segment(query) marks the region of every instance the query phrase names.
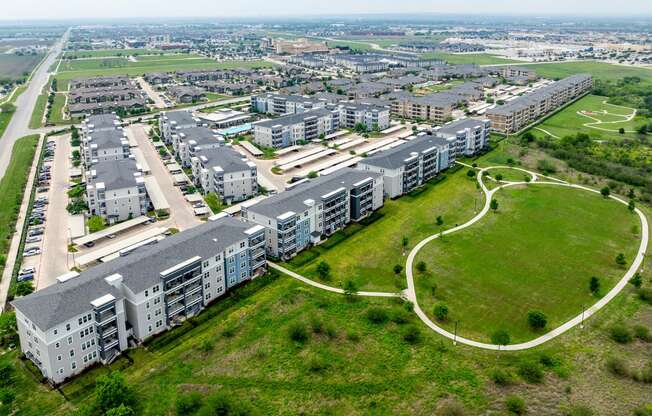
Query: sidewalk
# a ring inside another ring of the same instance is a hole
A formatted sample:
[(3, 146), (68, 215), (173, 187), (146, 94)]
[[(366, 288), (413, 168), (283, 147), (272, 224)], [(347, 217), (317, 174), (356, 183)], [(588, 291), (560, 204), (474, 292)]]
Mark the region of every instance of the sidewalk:
[(27, 211), (32, 193), (33, 186), (39, 160), (45, 136), (41, 135), (36, 150), (35, 155), (26, 185), (16, 225), (7, 255), (5, 267), (2, 274), (2, 278), (0, 281), (0, 313), (4, 312), (13, 272), (19, 254), (18, 250), (22, 236), (22, 232), (26, 218)]

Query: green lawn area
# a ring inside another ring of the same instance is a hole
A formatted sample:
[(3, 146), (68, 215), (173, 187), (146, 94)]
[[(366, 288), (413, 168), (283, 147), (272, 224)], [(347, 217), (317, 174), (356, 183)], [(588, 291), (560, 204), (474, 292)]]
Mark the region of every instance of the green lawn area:
[(71, 123), (71, 119), (64, 119), (62, 110), (65, 105), (66, 101), (66, 95), (61, 93), (57, 93), (54, 100), (51, 111), (50, 116), (48, 119), (48, 123), (58, 124), (67, 123), (67, 124)]
[[(490, 341), (491, 334), (500, 329), (507, 330), (513, 342), (523, 341), (535, 338), (539, 334), (530, 330), (527, 323), (527, 312), (533, 310), (540, 310), (548, 316), (548, 329), (553, 329), (582, 311), (582, 305), (587, 307), (598, 300), (589, 291), (589, 279), (596, 275), (601, 281), (601, 294), (605, 294), (624, 274), (626, 268), (615, 265), (615, 256), (622, 252), (630, 262), (633, 258), (639, 245), (640, 235), (632, 233), (632, 227), (639, 224), (638, 217), (628, 211), (625, 206), (592, 193), (553, 186), (539, 185), (504, 189), (495, 194), (500, 206), (497, 213), (491, 213), (470, 228), (434, 241), (424, 247), (415, 261), (425, 261), (428, 267), (425, 273), (416, 272), (415, 279), (420, 305), (432, 317), (434, 305), (442, 303), (449, 307), (449, 319), (441, 325), (452, 331), (455, 321), (459, 321), (458, 334), (480, 341)], [(433, 297), (432, 286), (436, 288)]]
[[(360, 290), (384, 291), (395, 292), (405, 287), (405, 273), (395, 274), (392, 268), (397, 265), (405, 266), (406, 253), (423, 238), (440, 230), (435, 222), (436, 216), (442, 216), (447, 228), (465, 222), (474, 216), (475, 207), (481, 208), (483, 202), (481, 194), (476, 189), (475, 181), (466, 177), (466, 169), (449, 175), (441, 182), (424, 187), (421, 192), (413, 196), (407, 195), (395, 200), (386, 200), (385, 205), (376, 215), (379, 219), (367, 226), (356, 224), (349, 225), (344, 231), (336, 234), (320, 246), (302, 252), (285, 265), (290, 269), (320, 281), (316, 268), (321, 261), (326, 261), (331, 267), (331, 279), (324, 282), (334, 286), (339, 286), (348, 279), (352, 279)], [(408, 245), (405, 250), (402, 245), (403, 236), (408, 238)]]
[[(508, 181), (519, 182), (524, 181), (526, 176), (530, 178), (531, 176), (524, 172), (515, 169), (501, 168), (496, 169), (492, 169), (488, 171), (489, 175), (495, 178), (499, 175), (502, 175), (502, 181)], [(489, 181), (485, 181), (486, 185)]]
[(99, 49), (101, 50), (83, 51), (65, 51), (64, 57), (68, 58), (72, 57), (77, 58), (92, 58), (101, 57), (124, 56), (131, 56), (150, 55), (155, 54), (159, 55), (162, 53), (166, 54), (170, 52), (156, 49)]
[(220, 62), (207, 58), (192, 58), (188, 59), (170, 58), (163, 57), (156, 59), (132, 62), (124, 58), (94, 59), (69, 61), (62, 65), (57, 76), (59, 90), (64, 92), (67, 88), (67, 81), (74, 78), (83, 77), (120, 75), (137, 76), (150, 72), (169, 72), (189, 70), (229, 69), (242, 67), (249, 68), (272, 67), (271, 63), (263, 60), (251, 61), (226, 61)]
[(13, 112), (0, 112), (0, 138), (1, 138), (9, 123), (10, 122), (13, 115)]
[[(28, 173), (35, 155), (36, 146), (38, 142), (38, 135), (32, 135), (18, 139), (13, 147), (10, 162), (4, 176), (0, 181), (0, 213), (0, 256), (4, 259), (8, 251), (17, 218), (17, 213), (23, 198), (24, 188), (27, 182)], [(4, 261), (0, 263), (0, 272), (4, 265)]]
[[(631, 77), (633, 76), (640, 77), (643, 82), (652, 83), (652, 69), (646, 68), (618, 65), (601, 62), (588, 61), (586, 62), (548, 63), (544, 64), (530, 64), (533, 69), (541, 76), (552, 79), (560, 79), (578, 73), (591, 73), (595, 79), (607, 81), (619, 80), (625, 77)], [(528, 64), (519, 64), (523, 66)]]
[[(609, 98), (592, 95), (588, 95), (559, 111), (536, 126), (558, 137), (562, 137), (580, 132), (604, 139), (619, 140), (625, 137), (634, 138), (638, 136), (635, 132), (638, 127), (652, 121), (638, 114), (632, 121), (627, 121), (625, 116), (631, 114), (633, 110), (609, 104), (603, 103)], [(584, 124), (596, 122), (590, 118), (577, 113), (579, 112), (589, 112), (590, 117), (609, 123), (600, 125), (584, 126)], [(539, 135), (546, 135), (541, 130), (531, 129), (532, 133)], [(619, 128), (624, 128), (627, 134), (623, 135), (619, 134)]]
[(440, 52), (432, 52), (428, 53), (425, 53), (420, 56), (424, 59), (441, 59), (451, 64), (475, 64), (480, 65), (503, 64), (521, 63), (523, 61), (508, 59), (486, 53), (468, 53), (463, 54)]
[(445, 83), (436, 84), (421, 88), (415, 89), (414, 93), (418, 95), (419, 93), (424, 95), (443, 91), (448, 90), (456, 86), (463, 84), (465, 82), (462, 80), (452, 80), (452, 81)]

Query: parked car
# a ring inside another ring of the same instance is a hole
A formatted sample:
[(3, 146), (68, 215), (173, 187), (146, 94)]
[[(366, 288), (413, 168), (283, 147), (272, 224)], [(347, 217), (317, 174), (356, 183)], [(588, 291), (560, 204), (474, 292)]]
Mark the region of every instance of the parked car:
[(25, 243), (36, 243), (41, 241), (42, 239), (42, 237), (40, 236), (30, 236), (32, 237), (27, 237), (25, 241), (27, 242)]
[(38, 189), (37, 187), (37, 192), (40, 193), (44, 193), (49, 191), (49, 188), (47, 187), (39, 187)]
[(29, 273), (25, 274), (19, 274), (17, 277), (17, 281), (20, 282), (24, 281), (33, 280), (34, 276), (34, 274), (32, 273)]
[(34, 256), (40, 254), (40, 248), (36, 247), (30, 247), (32, 248), (25, 249), (23, 253), (24, 258), (25, 257)]
[(88, 248), (94, 247), (95, 243), (91, 241), (84, 244), (84, 246)]
[(19, 273), (20, 274), (22, 274), (35, 273), (36, 269), (34, 266), (29, 266), (22, 268)]

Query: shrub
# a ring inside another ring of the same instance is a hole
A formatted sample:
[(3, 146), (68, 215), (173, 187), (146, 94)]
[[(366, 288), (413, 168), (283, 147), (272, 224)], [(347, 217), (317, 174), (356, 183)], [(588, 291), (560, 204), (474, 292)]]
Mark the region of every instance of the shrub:
[(322, 322), (315, 318), (314, 317), (311, 321), (311, 326), (313, 333), (317, 334), (321, 334), (322, 333), (324, 329), (323, 324)]
[(292, 324), (289, 328), (288, 332), (290, 339), (298, 343), (305, 343), (308, 339), (308, 333), (305, 324), (298, 322)]
[(6, 362), (0, 363), (0, 386), (7, 386), (11, 385), (15, 370), (14, 366), (10, 363)]
[(470, 179), (471, 178), (475, 177), (476, 174), (474, 170), (471, 169), (467, 171), (467, 175)]
[(532, 384), (536, 384), (542, 382), (544, 375), (543, 371), (537, 363), (530, 361), (524, 361), (519, 365), (518, 372), (522, 379), (528, 383)]
[(388, 317), (387, 313), (384, 309), (377, 307), (370, 307), (366, 313), (366, 317), (371, 323), (376, 324), (382, 324), (388, 321)]
[(193, 415), (200, 409), (202, 405), (203, 399), (202, 395), (198, 392), (191, 392), (189, 393), (180, 395), (177, 399), (176, 404), (176, 412), (177, 416), (188, 416)]
[(439, 304), (434, 307), (433, 313), (436, 318), (440, 321), (444, 321), (447, 319), (449, 311), (447, 305), (443, 304)]
[(493, 333), (491, 337), (492, 343), (499, 345), (506, 345), (510, 343), (510, 337), (509, 333), (505, 330), (501, 329)]
[(317, 266), (316, 270), (319, 276), (322, 280), (330, 280), (330, 274), (331, 268), (329, 264), (325, 261), (321, 260)]
[(512, 395), (514, 396), (509, 396), (506, 400), (505, 405), (506, 403), (506, 408), (511, 414), (521, 415), (525, 413), (525, 401), (521, 397)]
[(634, 336), (636, 338), (644, 342), (652, 342), (652, 337), (648, 328), (642, 325), (637, 325), (633, 328)]
[(503, 369), (498, 368), (493, 370), (490, 375), (491, 380), (497, 385), (501, 386), (505, 386), (509, 385), (513, 383), (513, 378), (512, 374), (507, 371)]
[(615, 259), (616, 263), (620, 266), (623, 266), (627, 264), (625, 257), (623, 253), (618, 253)]
[(544, 328), (547, 324), (547, 317), (543, 312), (534, 310), (536, 311), (529, 311), (527, 316), (529, 326), (534, 330), (540, 330)]
[(416, 266), (417, 271), (421, 272), (422, 273), (426, 271), (427, 267), (425, 262), (423, 261), (419, 261)]
[(246, 416), (255, 414), (246, 402), (234, 399), (224, 393), (220, 392), (209, 396), (204, 404), (197, 414), (199, 416), (230, 415)]
[(356, 283), (350, 279), (345, 282), (343, 289), (345, 295), (350, 298), (357, 293), (358, 289)]
[(396, 264), (393, 268), (393, 272), (398, 275), (399, 274), (402, 272), (403, 268), (403, 266)]
[(415, 344), (419, 342), (421, 338), (421, 333), (418, 327), (417, 327), (413, 325), (408, 325), (403, 333), (403, 340), (411, 344)]
[(309, 371), (313, 373), (323, 373), (327, 368), (328, 370), (329, 365), (328, 361), (322, 358), (317, 356), (314, 356), (309, 359), (308, 366)]
[(214, 348), (214, 341), (211, 339), (206, 339), (208, 340), (204, 340), (199, 347), (200, 350), (204, 352), (209, 352), (213, 350)]
[(392, 318), (391, 318), (394, 323), (401, 325), (409, 322), (411, 316), (410, 315), (407, 311), (399, 310), (398, 310), (393, 313)]
[(7, 407), (11, 405), (15, 399), (16, 395), (14, 391), (8, 388), (0, 388), (0, 402), (2, 403), (3, 407)]
[(589, 286), (591, 293), (596, 294), (599, 292), (600, 288), (600, 282), (598, 278), (594, 276), (590, 278)]
[(349, 330), (346, 336), (347, 340), (354, 342), (358, 342), (360, 339), (360, 337), (356, 332)]
[(634, 287), (638, 289), (641, 288), (642, 284), (642, 279), (640, 273), (636, 273), (629, 281), (629, 283), (633, 285)]
[(630, 375), (629, 369), (627, 365), (623, 359), (618, 357), (610, 357), (606, 362), (606, 366), (609, 371), (613, 374), (620, 377), (626, 377)]
[(640, 288), (638, 291), (638, 297), (643, 301), (649, 303), (647, 304), (652, 304), (652, 289), (646, 288)]
[(610, 330), (610, 337), (615, 341), (622, 344), (628, 343), (632, 341), (632, 334), (628, 328), (621, 324), (617, 324), (612, 326)]
[(568, 413), (568, 416), (593, 416), (594, 412), (588, 407), (583, 405), (576, 405), (571, 408)]

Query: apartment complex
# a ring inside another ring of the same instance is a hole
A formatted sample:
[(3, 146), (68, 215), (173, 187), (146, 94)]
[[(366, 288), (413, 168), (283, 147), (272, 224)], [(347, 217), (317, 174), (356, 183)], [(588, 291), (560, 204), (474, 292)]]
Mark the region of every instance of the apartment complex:
[(197, 150), (201, 148), (206, 149), (219, 147), (225, 145), (225, 140), (217, 132), (206, 127), (189, 127), (175, 132), (172, 136), (172, 144), (175, 154), (183, 167), (190, 167), (192, 158)]
[(396, 198), (407, 193), (416, 188), (435, 176), (441, 171), (446, 169), (454, 162), (449, 149), (455, 145), (455, 139), (438, 137), (424, 133), (420, 133), (408, 143), (378, 153), (368, 157), (359, 162), (357, 168), (365, 173), (372, 172), (381, 175), (384, 189), (384, 195), (390, 198)]
[(192, 173), (195, 185), (201, 187), (205, 193), (214, 193), (218, 195), (221, 201), (230, 204), (248, 199), (258, 194), (257, 169), (255, 164), (239, 153), (230, 146), (226, 146), (211, 148), (199, 147), (191, 159)]
[(491, 124), (490, 120), (484, 119), (465, 118), (448, 123), (440, 127), (434, 128), (432, 132), (435, 136), (447, 139), (455, 139), (450, 141), (450, 148), (451, 160), (461, 156), (472, 156), (485, 149), (488, 143)]
[(130, 112), (143, 109), (147, 104), (146, 96), (138, 87), (135, 83), (125, 76), (110, 77), (80, 78), (70, 80), (70, 89), (68, 99), (68, 110), (71, 115), (78, 116), (84, 114), (103, 114), (118, 111)]
[(264, 226), (267, 254), (273, 257), (287, 259), (312, 244), (318, 244), (324, 236), (328, 236), (344, 227), (351, 221), (358, 221), (366, 217), (383, 205), (383, 178), (381, 174), (346, 168), (329, 175), (306, 181), (289, 190), (270, 197), (252, 206), (242, 208), (242, 216), (250, 222)]
[(159, 119), (159, 128), (163, 141), (168, 144), (171, 144), (173, 135), (176, 134), (182, 130), (193, 127), (197, 127), (202, 123), (199, 119), (194, 117), (189, 111), (179, 110), (180, 111), (162, 112)]
[(92, 115), (88, 117), (82, 122), (81, 131), (80, 155), (85, 168), (94, 163), (127, 158), (130, 154), (130, 149), (129, 144), (119, 118), (114, 114), (107, 114), (103, 115)]
[(519, 97), (503, 105), (487, 110), (486, 115), (491, 121), (493, 130), (505, 134), (517, 132), (543, 116), (556, 110), (565, 104), (590, 91), (593, 86), (593, 80), (591, 74), (577, 74), (544, 87), (530, 94)]
[(275, 93), (272, 94), (256, 95), (251, 97), (251, 109), (256, 112), (277, 115), (295, 114), (325, 107), (326, 103), (325, 101), (299, 95), (290, 95)]
[(265, 243), (265, 228), (229, 217), (217, 215), (201, 225), (140, 248), (129, 254), (79, 273), (71, 272), (58, 278), (58, 283), (27, 296), (15, 299), (12, 304), (15, 309), (21, 350), (53, 384), (60, 383), (94, 365), (110, 363), (133, 342), (139, 343), (201, 312), (207, 305), (223, 296), (232, 288), (264, 272), (266, 266)]
[(110, 224), (147, 214), (149, 204), (143, 175), (139, 166), (131, 157), (125, 159), (105, 161), (92, 164), (85, 172), (86, 186), (86, 198), (90, 214), (103, 217)]
[(391, 113), (399, 117), (431, 121), (437, 124), (442, 124), (452, 118), (452, 112), (459, 102), (459, 98), (446, 94), (435, 93), (420, 97), (404, 92), (400, 92), (396, 94), (392, 94), (389, 101), (390, 105)]
[(327, 135), (336, 131), (340, 128), (339, 115), (339, 110), (335, 109), (320, 108), (313, 110), (289, 115), (274, 119), (261, 121), (253, 124), (254, 130), (254, 142), (262, 146), (274, 148), (282, 148), (294, 145), (298, 142), (318, 139), (322, 135)]

